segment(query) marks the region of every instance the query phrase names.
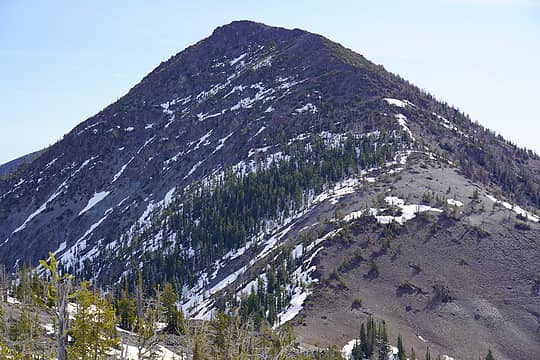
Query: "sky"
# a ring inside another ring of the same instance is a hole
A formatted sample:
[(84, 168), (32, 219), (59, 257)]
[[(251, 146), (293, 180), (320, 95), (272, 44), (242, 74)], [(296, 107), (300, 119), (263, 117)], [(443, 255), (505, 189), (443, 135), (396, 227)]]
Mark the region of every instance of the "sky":
[(75, 126), (118, 99), (155, 67), (186, 47), (210, 35), (215, 27), (237, 20), (246, 19), (289, 28), (300, 28), (321, 34), (363, 55), (470, 115), (472, 119), (504, 136), (518, 145), (540, 151), (540, 0), (396, 0), (362, 1), (276, 0), (265, 2), (232, 0), (224, 1), (120, 0), (110, 1), (0, 0), (0, 164), (55, 143)]

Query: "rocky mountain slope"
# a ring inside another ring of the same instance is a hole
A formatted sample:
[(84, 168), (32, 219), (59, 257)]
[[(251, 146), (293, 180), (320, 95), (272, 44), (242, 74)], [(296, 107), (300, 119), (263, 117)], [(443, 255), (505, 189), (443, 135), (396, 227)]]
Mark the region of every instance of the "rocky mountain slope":
[(0, 176), (6, 176), (11, 173), (16, 171), (19, 168), (25, 164), (32, 162), (32, 160), (38, 157), (41, 153), (41, 151), (38, 151), (31, 153), (10, 161), (4, 164), (0, 165)]
[(472, 121), (468, 117), (361, 56), (321, 36), (297, 29), (289, 30), (241, 20), (216, 29), (212, 35), (160, 64), (125, 96), (82, 123), (31, 162), (0, 179), (0, 261), (9, 267), (34, 266), (52, 250), (65, 270), (104, 285), (131, 283), (139, 270), (150, 287), (168, 280), (182, 293), (182, 308), (193, 317), (205, 319), (216, 309), (236, 304), (271, 321), (276, 326), (291, 320), (306, 345), (343, 345), (357, 335), (360, 320), (370, 313), (389, 321), (391, 334), (406, 334), (406, 340), (421, 349), (426, 344), (457, 359), (484, 354), (490, 346), (499, 358), (525, 359), (539, 353), (540, 299), (539, 257), (540, 159), (533, 152), (519, 148)]

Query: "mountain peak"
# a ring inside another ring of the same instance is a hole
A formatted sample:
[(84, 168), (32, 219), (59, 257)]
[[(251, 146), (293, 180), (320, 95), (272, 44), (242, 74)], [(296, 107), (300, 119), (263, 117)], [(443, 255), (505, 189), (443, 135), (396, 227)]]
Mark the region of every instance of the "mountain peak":
[(265, 33), (278, 32), (283, 33), (287, 32), (299, 34), (300, 33), (307, 33), (307, 31), (298, 29), (288, 29), (281, 27), (266, 25), (266, 24), (249, 20), (235, 20), (228, 24), (223, 25), (218, 27), (213, 31), (213, 35), (218, 35), (222, 33), (240, 33), (244, 35), (248, 34), (259, 33)]
[(269, 26), (262, 23), (246, 20), (239, 20), (219, 27), (215, 29), (209, 39), (215, 40), (219, 43), (228, 46), (240, 47), (263, 41), (265, 42), (270, 41), (278, 42), (287, 41), (304, 34), (309, 34), (306, 31), (297, 29), (292, 30), (279, 27)]
[[(399, 324), (405, 318), (427, 337), (444, 327), (454, 334), (476, 335), (464, 347), (450, 339), (441, 345), (448, 353), (468, 359), (463, 349), (476, 350), (479, 343), (507, 345), (512, 334), (529, 334), (525, 355), (540, 353), (534, 318), (523, 311), (511, 327), (497, 319), (511, 319), (518, 305), (499, 302), (502, 297), (514, 298), (516, 289), (530, 302), (539, 300), (540, 279), (531, 291), (531, 274), (537, 275), (540, 231), (540, 217), (524, 206), (540, 209), (540, 178), (530, 162), (540, 160), (487, 131), (459, 112), (345, 47), (314, 33), (269, 26), (244, 19), (219, 27), (211, 35), (162, 63), (125, 96), (79, 126), (18, 171), (0, 179), (0, 261), (11, 269), (26, 263), (34, 266), (52, 251), (64, 271), (108, 285), (134, 284), (140, 272), (149, 288), (170, 280), (183, 292), (180, 301), (187, 316), (202, 320), (224, 306), (223, 299), (242, 299), (259, 279), (270, 279), (274, 268), (293, 279), (277, 292), (272, 289), (271, 299), (283, 299), (283, 314), (268, 316), (272, 324), (296, 317), (298, 306), (289, 307), (289, 295), (301, 300), (300, 308), (308, 295), (324, 308), (306, 308), (304, 340), (329, 347), (357, 334), (357, 329), (336, 321), (358, 313), (349, 306), (363, 296), (360, 307)], [(456, 322), (445, 303), (457, 298), (463, 322)], [(336, 327), (329, 331), (320, 326), (323, 311)], [(447, 285), (452, 296), (441, 297), (439, 283)], [(274, 301), (261, 310), (262, 315), (275, 313)], [(492, 284), (498, 293), (493, 297), (483, 284)], [(407, 340), (425, 347), (415, 335)], [(388, 312), (377, 306), (383, 300)], [(493, 334), (493, 323), (502, 332)], [(302, 292), (313, 287), (313, 295)]]

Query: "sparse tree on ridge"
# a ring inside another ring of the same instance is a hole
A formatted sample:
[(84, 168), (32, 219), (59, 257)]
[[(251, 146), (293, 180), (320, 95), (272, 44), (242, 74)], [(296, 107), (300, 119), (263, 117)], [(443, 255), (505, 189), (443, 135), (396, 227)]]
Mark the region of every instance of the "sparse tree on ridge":
[(55, 305), (56, 328), (55, 335), (57, 350), (57, 360), (67, 360), (67, 342), (68, 336), (67, 332), (69, 319), (68, 309), (67, 308), (70, 297), (72, 297), (72, 277), (68, 275), (60, 275), (57, 268), (57, 261), (52, 251), (49, 255), (49, 263), (44, 260), (40, 260), (40, 264), (44, 269), (50, 273), (51, 282), (48, 287), (47, 292), (47, 298)]

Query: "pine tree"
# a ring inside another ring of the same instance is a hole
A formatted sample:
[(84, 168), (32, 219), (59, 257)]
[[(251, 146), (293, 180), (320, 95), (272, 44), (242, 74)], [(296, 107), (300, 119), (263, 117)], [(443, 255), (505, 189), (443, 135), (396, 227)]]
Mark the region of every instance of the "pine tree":
[(495, 359), (491, 351), (491, 348), (490, 350), (489, 348), (488, 353), (485, 358), (485, 360), (495, 360)]
[(386, 324), (384, 320), (382, 320), (379, 326), (380, 330), (378, 349), (378, 359), (381, 360), (387, 360), (388, 358), (388, 353), (390, 352), (390, 348), (386, 326)]
[(88, 290), (88, 282), (82, 282), (80, 288), (76, 294), (76, 308), (73, 323), (69, 330), (69, 334), (74, 339), (68, 350), (69, 358), (84, 360), (105, 360), (109, 352), (119, 344), (116, 329), (116, 320), (114, 307), (107, 300), (100, 296), (94, 291)]
[(120, 297), (117, 302), (117, 312), (119, 319), (119, 327), (130, 331), (134, 330), (134, 326), (137, 315), (136, 312), (136, 307), (135, 300), (130, 296), (128, 286), (126, 281), (125, 288), (120, 292)]
[(426, 349), (425, 358), (425, 360), (431, 360), (430, 350), (429, 345)]
[(182, 311), (177, 308), (176, 304), (178, 301), (178, 296), (170, 283), (167, 283), (163, 290), (162, 297), (163, 305), (165, 312), (167, 322), (167, 326), (166, 328), (167, 332), (177, 334), (186, 334), (186, 326), (184, 317)]
[(368, 340), (365, 328), (364, 323), (362, 323), (360, 329), (360, 347), (361, 351), (364, 356), (369, 356), (368, 353)]
[(161, 339), (161, 335), (159, 334), (157, 324), (163, 311), (161, 300), (161, 291), (156, 289), (156, 294), (154, 299), (149, 300), (145, 303), (143, 296), (142, 279), (140, 275), (136, 291), (137, 297), (136, 301), (137, 307), (137, 317), (135, 323), (136, 343), (138, 354), (138, 359), (151, 359), (156, 356), (158, 344)]
[(199, 325), (195, 325), (193, 332), (191, 336), (191, 346), (192, 360), (206, 360), (210, 358), (206, 356), (209, 352), (207, 341), (207, 332), (206, 325), (203, 323)]
[(67, 308), (68, 301), (72, 295), (72, 277), (68, 275), (60, 275), (57, 266), (57, 260), (52, 252), (48, 254), (50, 259), (48, 263), (44, 260), (40, 260), (40, 265), (49, 273), (51, 280), (47, 287), (47, 295), (48, 303), (54, 305), (55, 309), (50, 308), (55, 315), (56, 325), (55, 335), (56, 343), (56, 350), (57, 360), (67, 360), (67, 340), (68, 338), (67, 331), (69, 319)]
[[(0, 339), (5, 338), (6, 334), (6, 326), (4, 314), (4, 298), (2, 297), (0, 297)], [(1, 267), (0, 269), (1, 271)]]
[(397, 342), (397, 347), (398, 351), (397, 358), (400, 360), (406, 360), (407, 358), (406, 351), (405, 353), (403, 342), (401, 335), (398, 335)]
[(410, 360), (417, 360), (417, 358), (413, 347), (412, 346), (411, 351)]
[(352, 360), (362, 360), (363, 358), (362, 352), (359, 339), (358, 341), (357, 339), (351, 351), (351, 356)]
[(368, 344), (368, 353), (366, 354), (370, 359), (376, 348), (376, 335), (377, 329), (374, 320), (372, 316), (370, 316), (368, 320), (367, 332)]

